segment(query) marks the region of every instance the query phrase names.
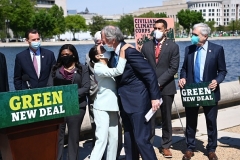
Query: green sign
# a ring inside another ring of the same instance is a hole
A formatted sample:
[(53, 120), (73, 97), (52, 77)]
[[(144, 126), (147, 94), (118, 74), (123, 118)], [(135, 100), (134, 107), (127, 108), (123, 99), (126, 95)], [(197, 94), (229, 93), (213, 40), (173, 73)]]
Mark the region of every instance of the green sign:
[(76, 83), (71, 85), (57, 86), (42, 88), (33, 89), (16, 91), (12, 92), (4, 92), (0, 93), (0, 128), (2, 128), (24, 124), (53, 119), (64, 117), (72, 115), (79, 114), (78, 90)]
[(202, 83), (197, 83), (185, 84), (184, 88), (179, 91), (181, 91), (181, 95), (182, 101), (184, 107), (192, 107), (207, 106), (211, 106), (216, 105), (215, 101), (214, 92), (209, 89), (208, 87), (210, 83), (211, 82), (204, 82)]

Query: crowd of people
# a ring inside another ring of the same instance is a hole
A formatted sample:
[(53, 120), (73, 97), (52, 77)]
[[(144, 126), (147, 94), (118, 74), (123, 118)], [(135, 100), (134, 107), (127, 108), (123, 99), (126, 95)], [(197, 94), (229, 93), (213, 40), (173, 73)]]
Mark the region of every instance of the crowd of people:
[[(122, 127), (124, 131), (124, 147), (126, 160), (136, 160), (140, 157), (144, 160), (157, 160), (153, 146), (153, 142), (155, 134), (155, 115), (147, 123), (145, 117), (146, 113), (151, 109), (154, 111), (161, 110), (162, 128), (161, 146), (160, 151), (165, 158), (173, 158), (170, 148), (172, 144), (172, 133), (171, 114), (172, 106), (176, 92), (174, 76), (178, 72), (180, 58), (179, 47), (176, 43), (171, 40), (167, 39), (168, 28), (167, 23), (164, 19), (159, 19), (154, 23), (153, 39), (145, 42), (140, 50), (131, 45), (124, 42), (124, 37), (120, 29), (114, 26), (106, 26), (95, 34), (94, 39), (95, 44), (86, 55), (86, 64), (80, 64), (78, 53), (73, 44), (66, 44), (61, 46), (56, 60), (52, 51), (42, 48), (40, 41), (40, 34), (35, 28), (27, 31), (25, 37), (29, 47), (16, 55), (14, 70), (14, 86), (16, 90), (32, 89), (60, 85), (77, 84), (78, 88), (79, 106), (79, 114), (71, 116), (65, 117), (64, 122), (59, 126), (58, 143), (58, 160), (63, 159), (64, 138), (66, 126), (68, 127), (68, 143), (67, 156), (69, 160), (78, 160), (78, 155), (80, 128), (88, 105), (92, 128), (94, 132), (92, 145), (93, 149), (90, 155), (90, 160), (114, 160), (119, 158), (122, 147)], [(209, 87), (214, 93), (215, 97), (215, 105), (211, 106), (202, 106), (205, 114), (208, 134), (208, 144), (206, 147), (209, 160), (217, 160), (218, 158), (215, 152), (217, 145), (217, 122), (218, 102), (220, 98), (219, 84), (223, 81), (227, 73), (223, 47), (208, 41), (208, 35), (210, 35), (211, 31), (207, 24), (201, 23), (194, 25), (191, 39), (192, 45), (186, 47), (184, 59), (180, 74), (179, 87), (183, 89), (185, 84), (194, 83), (210, 82)], [(197, 124), (197, 120), (199, 107), (185, 107), (186, 117), (186, 129), (185, 133), (187, 149), (183, 156), (182, 160), (190, 160), (196, 148), (195, 139)], [(6, 60), (4, 54), (0, 53), (0, 92), (5, 92), (9, 91), (8, 78)], [(23, 78), (25, 76), (30, 80), (28, 85)]]

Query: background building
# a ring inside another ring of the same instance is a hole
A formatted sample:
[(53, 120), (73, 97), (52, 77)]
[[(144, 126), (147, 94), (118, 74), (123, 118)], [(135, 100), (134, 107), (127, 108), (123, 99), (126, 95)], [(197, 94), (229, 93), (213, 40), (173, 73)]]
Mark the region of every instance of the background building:
[(54, 4), (58, 5), (58, 6), (63, 8), (64, 12), (64, 16), (67, 16), (67, 9), (66, 0), (37, 0), (37, 6), (35, 7), (40, 8), (51, 8)]
[(179, 11), (183, 9), (188, 9), (188, 4), (187, 6), (186, 0), (166, 0), (168, 1), (163, 1), (163, 2), (162, 6), (148, 7), (143, 8), (139, 8), (139, 10), (133, 12), (132, 14), (138, 16), (140, 15), (148, 12), (151, 11), (155, 13), (164, 13), (170, 18), (174, 18), (175, 23), (176, 22), (178, 21), (176, 16)]

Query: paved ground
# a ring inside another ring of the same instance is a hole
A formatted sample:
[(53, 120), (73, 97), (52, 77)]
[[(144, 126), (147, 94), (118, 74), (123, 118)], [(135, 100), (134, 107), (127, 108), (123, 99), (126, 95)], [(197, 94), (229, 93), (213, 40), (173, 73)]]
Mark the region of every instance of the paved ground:
[[(216, 152), (218, 156), (219, 160), (240, 160), (240, 105), (228, 108), (220, 109), (218, 113), (218, 146)], [(197, 149), (194, 156), (191, 160), (208, 160), (206, 151), (205, 147), (207, 144), (207, 142), (205, 118), (203, 114), (199, 114), (198, 123), (198, 131), (196, 136), (197, 138)], [(182, 133), (181, 128), (181, 124), (179, 119), (172, 120), (173, 129), (179, 129), (177, 134), (173, 134), (173, 144), (171, 150), (173, 154), (173, 158), (170, 160), (181, 160), (181, 159), (186, 148), (184, 135)], [(81, 141), (79, 150), (80, 160), (88, 160), (89, 155), (91, 152), (91, 139), (86, 141)], [(166, 159), (159, 152), (158, 147), (160, 147), (161, 129), (159, 125), (156, 129), (156, 136), (154, 142), (154, 148), (157, 156), (159, 160), (162, 159)], [(121, 153), (121, 158), (124, 159), (124, 148)], [(181, 120), (185, 127), (185, 116)]]

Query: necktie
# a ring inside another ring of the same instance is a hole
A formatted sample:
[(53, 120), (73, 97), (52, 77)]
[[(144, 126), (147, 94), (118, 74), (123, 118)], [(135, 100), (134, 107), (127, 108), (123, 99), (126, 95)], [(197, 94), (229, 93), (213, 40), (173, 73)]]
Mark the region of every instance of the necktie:
[(155, 52), (156, 63), (158, 63), (159, 56), (161, 51), (161, 43), (158, 43), (156, 47)]
[(36, 54), (34, 52), (33, 57), (33, 63), (37, 76), (39, 76), (38, 71), (38, 63), (36, 58)]
[(201, 57), (201, 51), (202, 47), (198, 47), (200, 48), (197, 48), (197, 53), (195, 61), (194, 70), (194, 79), (196, 83), (200, 83), (201, 82), (200, 77), (200, 71)]
[(118, 63), (118, 58), (119, 58), (117, 54), (115, 52), (113, 60), (113, 66), (115, 69)]

